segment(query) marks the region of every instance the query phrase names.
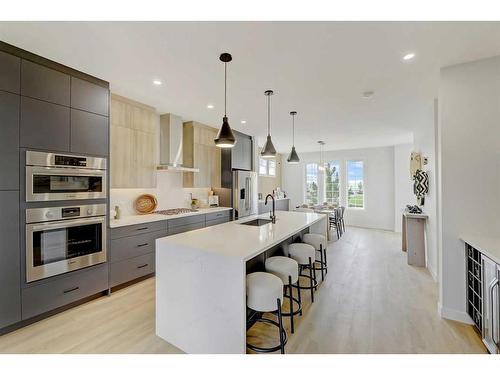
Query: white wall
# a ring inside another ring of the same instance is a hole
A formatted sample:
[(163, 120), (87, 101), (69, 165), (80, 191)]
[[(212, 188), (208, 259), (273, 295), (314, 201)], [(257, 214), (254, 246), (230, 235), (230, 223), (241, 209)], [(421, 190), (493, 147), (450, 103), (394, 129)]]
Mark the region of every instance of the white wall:
[[(422, 112), (422, 116), (418, 120), (419, 126), (414, 129), (414, 147), (413, 151), (421, 153), (422, 157), (428, 157), (428, 164), (422, 168), (427, 172), (429, 179), (429, 191), (425, 198), (425, 202), (422, 208), (424, 213), (428, 215), (426, 226), (426, 259), (427, 267), (433, 278), (437, 281), (439, 277), (438, 246), (438, 181), (437, 140), (437, 120), (436, 116), (437, 110), (437, 104), (436, 100), (430, 100)], [(412, 201), (416, 204), (415, 197)]]
[(416, 204), (416, 199), (413, 193), (413, 183), (410, 174), (410, 155), (414, 148), (413, 144), (394, 145), (394, 202), (395, 214), (394, 231), (398, 232), (402, 232), (402, 215), (405, 209), (406, 205), (410, 204), (412, 205)]
[[(365, 209), (347, 209), (345, 216), (346, 224), (351, 225), (377, 229), (394, 230), (395, 206), (394, 196), (395, 192), (394, 177), (394, 146), (385, 147), (332, 151), (324, 151), (324, 159), (328, 161), (340, 161), (340, 180), (344, 190), (346, 183), (346, 160), (364, 160), (364, 179)], [(305, 179), (305, 163), (310, 162), (319, 162), (319, 152), (309, 153), (302, 153), (298, 150), (301, 161), (298, 165), (293, 165), (283, 162), (282, 177), (283, 189), (291, 200), (290, 207), (294, 207), (303, 203), (304, 199)], [(341, 191), (341, 203), (346, 206), (346, 191)]]
[(466, 290), (464, 245), (459, 239), (462, 234), (468, 233), (493, 237), (498, 237), (500, 224), (500, 56), (445, 68), (441, 70), (440, 92), (439, 96), (440, 106), (441, 205), (442, 219), (442, 244), (441, 311), (442, 315), (454, 319), (468, 321), (466, 314)]

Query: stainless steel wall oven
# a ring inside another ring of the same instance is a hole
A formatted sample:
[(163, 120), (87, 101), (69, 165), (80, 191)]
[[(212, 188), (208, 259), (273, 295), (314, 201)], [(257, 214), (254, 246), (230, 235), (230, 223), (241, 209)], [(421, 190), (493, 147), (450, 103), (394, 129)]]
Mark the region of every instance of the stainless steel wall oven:
[(50, 153), (31, 151), (26, 151), (26, 202), (39, 201), (69, 200), (106, 198), (107, 181), (106, 180), (106, 158), (101, 158)]
[(106, 258), (106, 204), (101, 204), (89, 205), (26, 209), (26, 281), (30, 282), (82, 268), (105, 262)]

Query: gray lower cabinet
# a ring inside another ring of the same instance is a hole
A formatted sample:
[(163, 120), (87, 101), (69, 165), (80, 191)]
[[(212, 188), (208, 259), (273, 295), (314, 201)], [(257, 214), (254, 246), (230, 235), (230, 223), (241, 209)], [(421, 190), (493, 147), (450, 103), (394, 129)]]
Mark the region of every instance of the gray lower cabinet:
[(166, 229), (165, 231), (160, 231), (147, 233), (133, 236), (114, 239), (111, 242), (111, 247), (110, 262), (112, 263), (123, 260), (128, 259), (149, 253), (154, 253), (155, 249), (155, 239), (163, 237), (167, 235)]
[(230, 218), (228, 217), (224, 217), (220, 218), (211, 220), (207, 220), (205, 226), (207, 227), (216, 225), (228, 222), (230, 221)]
[(84, 111), (73, 109), (71, 109), (71, 122), (70, 151), (77, 153), (85, 153), (104, 156), (108, 155), (109, 118), (107, 117)]
[(25, 97), (21, 97), (20, 120), (20, 147), (50, 150), (63, 151), (70, 151), (70, 108), (38, 100)]
[(2, 91), (0, 91), (0, 190), (19, 190), (19, 118), (20, 96), (18, 95)]
[(20, 90), (20, 69), (21, 59), (18, 57), (0, 51), (0, 90), (3, 90), (18, 94), (19, 94)]
[(104, 291), (108, 289), (108, 268), (107, 264), (101, 264), (77, 273), (71, 273), (66, 277), (58, 279), (41, 284), (26, 288), (22, 290), (22, 320), (27, 319), (58, 308), (63, 306)]
[(222, 211), (206, 214), (206, 221), (209, 221), (217, 219), (225, 218), (229, 218), (231, 213), (231, 210), (225, 210), (227, 211)]
[(61, 72), (55, 70), (23, 59), (21, 63), (21, 95), (27, 96), (38, 99), (66, 106), (70, 106), (70, 76)]
[(129, 259), (127, 259), (114, 263), (110, 263), (110, 275), (109, 279), (110, 287), (113, 287), (155, 272), (155, 252), (151, 253)]
[(108, 116), (109, 110), (109, 89), (84, 80), (75, 77), (71, 77), (71, 107), (91, 112), (105, 116)]
[(156, 231), (167, 231), (167, 224), (166, 220), (164, 221), (160, 221), (141, 224), (132, 225), (114, 228), (111, 229), (111, 238), (114, 239), (124, 237), (128, 237)]
[[(282, 199), (276, 200), (275, 205), (275, 210), (278, 211), (289, 211), (289, 201), (290, 201), (287, 197), (286, 199)], [(263, 201), (259, 201), (258, 208), (259, 208), (258, 213), (261, 214), (270, 212), (272, 209), (272, 202), (273, 201), (269, 200), (267, 206)]]
[(0, 328), (13, 324), (21, 320), (20, 267), (19, 215), (19, 191), (0, 191), (0, 291)]
[(205, 221), (201, 222), (184, 225), (178, 226), (171, 228), (169, 225), (168, 231), (168, 235), (172, 235), (176, 234), (190, 231), (203, 228), (205, 227)]

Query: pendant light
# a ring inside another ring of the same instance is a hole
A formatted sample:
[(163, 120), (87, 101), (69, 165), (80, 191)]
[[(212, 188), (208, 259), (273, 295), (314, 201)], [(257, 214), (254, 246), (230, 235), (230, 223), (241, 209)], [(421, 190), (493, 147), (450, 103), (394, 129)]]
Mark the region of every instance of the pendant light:
[(261, 157), (264, 158), (274, 158), (276, 155), (276, 151), (271, 139), (270, 128), (270, 98), (273, 94), (273, 90), (268, 90), (263, 93), (267, 96), (268, 106), (268, 133), (266, 142), (261, 152)]
[(295, 149), (294, 142), (294, 121), (295, 115), (298, 113), (295, 111), (290, 112), (290, 114), (292, 117), (292, 148), (288, 158), (287, 159), (288, 163), (291, 164), (298, 164), (300, 161), (300, 159)]
[(318, 141), (318, 143), (320, 146), (320, 162), (318, 168), (318, 170), (323, 171), (325, 170), (325, 164), (323, 160), (323, 149), (325, 142), (323, 141)]
[(221, 127), (214, 141), (217, 147), (226, 148), (231, 148), (236, 144), (236, 140), (234, 135), (229, 124), (226, 111), (227, 95), (227, 63), (232, 61), (232, 56), (228, 53), (222, 53), (220, 56), (220, 61), (224, 62), (224, 113), (223, 122)]

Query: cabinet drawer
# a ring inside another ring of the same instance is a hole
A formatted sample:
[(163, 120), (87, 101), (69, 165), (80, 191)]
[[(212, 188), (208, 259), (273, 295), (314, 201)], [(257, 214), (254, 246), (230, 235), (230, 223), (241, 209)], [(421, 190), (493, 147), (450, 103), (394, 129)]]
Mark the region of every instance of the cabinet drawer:
[(106, 156), (108, 155), (108, 136), (109, 132), (108, 117), (74, 109), (71, 109), (71, 131), (70, 148), (72, 152)]
[(28, 97), (39, 99), (53, 103), (69, 106), (70, 104), (70, 76), (60, 72), (26, 60), (22, 60), (21, 65), (21, 95), (30, 96)]
[(223, 217), (221, 218), (220, 218), (212, 220), (207, 220), (205, 226), (207, 227), (224, 223), (229, 222), (229, 217)]
[(206, 227), (205, 226), (205, 221), (202, 222), (180, 226), (179, 226), (172, 228), (169, 225), (168, 234), (172, 235), (189, 231), (198, 229)]
[(155, 248), (155, 240), (167, 235), (167, 231), (159, 231), (128, 237), (124, 237), (111, 240), (111, 250), (110, 261), (114, 263), (115, 262), (154, 252)]
[(23, 289), (22, 294), (22, 319), (27, 319), (43, 313), (71, 303), (83, 298), (93, 295), (108, 289), (108, 265), (104, 264), (92, 268), (63, 278)]
[(108, 116), (109, 98), (109, 90), (106, 88), (78, 78), (71, 77), (71, 107), (87, 111), (106, 116)]
[(195, 215), (173, 219), (168, 220), (168, 228), (174, 228), (176, 227), (205, 222), (205, 215), (201, 214), (199, 215)]
[(224, 210), (226, 211), (222, 211), (211, 213), (206, 214), (206, 219), (207, 221), (214, 220), (216, 219), (229, 217), (230, 215), (231, 210)]
[(70, 131), (70, 108), (38, 100), (25, 97), (21, 97), (20, 122), (20, 143), (21, 147), (35, 148), (39, 149), (63, 151), (69, 151)]
[(134, 236), (140, 234), (158, 231), (162, 230), (166, 233), (167, 227), (166, 221), (159, 221), (155, 222), (147, 223), (142, 224), (132, 225), (121, 227), (111, 229), (111, 238), (114, 239), (123, 237)]
[(151, 253), (133, 258), (110, 264), (110, 288), (115, 286), (155, 272), (155, 253)]

